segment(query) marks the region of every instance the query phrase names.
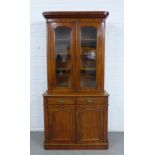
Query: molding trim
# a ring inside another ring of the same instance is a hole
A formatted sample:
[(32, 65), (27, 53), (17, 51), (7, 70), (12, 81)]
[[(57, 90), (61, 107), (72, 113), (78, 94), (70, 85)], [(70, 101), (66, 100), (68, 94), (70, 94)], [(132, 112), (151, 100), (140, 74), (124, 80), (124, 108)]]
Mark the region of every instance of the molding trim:
[(81, 11), (83, 12), (79, 11), (70, 11), (60, 12), (46, 11), (48, 12), (43, 12), (43, 16), (47, 19), (58, 18), (102, 18), (106, 19), (109, 14), (109, 12), (105, 11), (93, 11), (95, 12), (91, 11)]

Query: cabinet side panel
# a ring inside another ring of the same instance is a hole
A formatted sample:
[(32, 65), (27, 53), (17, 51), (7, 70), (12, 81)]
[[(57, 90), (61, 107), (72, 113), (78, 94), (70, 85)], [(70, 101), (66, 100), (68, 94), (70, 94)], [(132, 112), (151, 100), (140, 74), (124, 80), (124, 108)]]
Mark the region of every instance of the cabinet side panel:
[(104, 28), (105, 30), (104, 25), (105, 24), (100, 23), (98, 33), (99, 40), (98, 43), (98, 51), (99, 49), (98, 56), (99, 60), (98, 63), (99, 61), (98, 68), (98, 72), (99, 76), (98, 74), (99, 79), (99, 83), (100, 91), (103, 92), (104, 90), (104, 74), (105, 58), (105, 46), (104, 48), (105, 44), (105, 36), (104, 31), (105, 33)]
[(47, 76), (48, 80), (47, 78), (48, 85), (47, 83), (48, 88), (48, 92), (52, 91), (53, 87), (52, 81), (54, 81), (53, 71), (53, 67), (52, 62), (54, 61), (54, 57), (52, 55), (53, 43), (54, 45), (53, 40), (54, 42), (54, 37), (53, 33), (54, 33), (50, 23), (47, 23)]

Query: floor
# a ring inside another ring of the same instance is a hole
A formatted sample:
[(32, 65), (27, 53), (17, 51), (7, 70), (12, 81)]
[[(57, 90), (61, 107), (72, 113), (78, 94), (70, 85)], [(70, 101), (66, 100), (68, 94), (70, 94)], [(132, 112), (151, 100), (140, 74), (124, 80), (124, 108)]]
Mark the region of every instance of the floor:
[(31, 132), (30, 135), (30, 155), (124, 155), (124, 133), (122, 132), (110, 132), (109, 135), (109, 149), (107, 150), (44, 150), (43, 147), (43, 143), (44, 137), (43, 132)]

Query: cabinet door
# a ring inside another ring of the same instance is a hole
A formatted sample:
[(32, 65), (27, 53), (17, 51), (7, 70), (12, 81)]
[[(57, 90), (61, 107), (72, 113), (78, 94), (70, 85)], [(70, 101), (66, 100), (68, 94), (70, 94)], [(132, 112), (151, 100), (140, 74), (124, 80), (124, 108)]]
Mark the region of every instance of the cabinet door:
[(76, 75), (78, 83), (77, 86), (79, 91), (84, 92), (93, 92), (100, 91), (102, 86), (103, 89), (103, 60), (104, 62), (103, 55), (103, 41), (102, 24), (98, 23), (78, 23), (77, 40), (77, 77)]
[(47, 137), (46, 140), (47, 142), (54, 143), (74, 143), (75, 141), (75, 113), (74, 106), (70, 105), (53, 105), (51, 106), (47, 106), (45, 111), (45, 123), (46, 121), (45, 128), (46, 129), (45, 136)]
[(50, 93), (50, 91), (55, 92), (68, 92), (73, 91), (74, 88), (75, 68), (75, 23), (49, 23), (48, 26), (48, 88)]
[(76, 134), (77, 143), (83, 144), (84, 143), (99, 143), (106, 142), (107, 140), (107, 109), (105, 108), (101, 105), (81, 105), (77, 107), (76, 114), (76, 122), (77, 136)]

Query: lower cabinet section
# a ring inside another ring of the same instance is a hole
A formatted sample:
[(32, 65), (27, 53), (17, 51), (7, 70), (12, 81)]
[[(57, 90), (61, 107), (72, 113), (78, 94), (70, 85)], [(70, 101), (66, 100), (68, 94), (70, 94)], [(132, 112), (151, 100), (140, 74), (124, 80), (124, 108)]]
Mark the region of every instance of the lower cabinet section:
[[(47, 149), (107, 149), (108, 147), (108, 138), (107, 136), (108, 132), (107, 128), (108, 104), (108, 100), (104, 98), (102, 104), (102, 102), (99, 104), (95, 104), (95, 102), (91, 102), (90, 104), (78, 103), (78, 100), (74, 99), (72, 99), (72, 103), (67, 104), (67, 100), (70, 101), (68, 98), (64, 103), (66, 104), (55, 104), (55, 102), (52, 105), (52, 102), (48, 103), (52, 99), (46, 99), (50, 97), (46, 97), (45, 99), (44, 97), (44, 105), (45, 133), (45, 137), (44, 148)], [(55, 101), (56, 100), (54, 98), (53, 101)], [(63, 100), (65, 100), (64, 97)], [(102, 100), (101, 97), (100, 100)]]

